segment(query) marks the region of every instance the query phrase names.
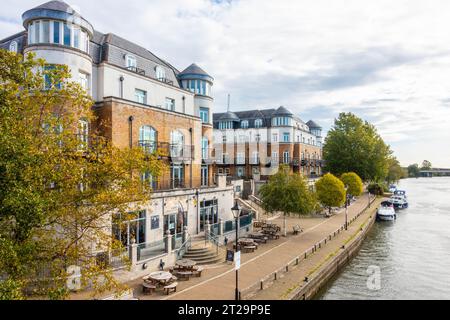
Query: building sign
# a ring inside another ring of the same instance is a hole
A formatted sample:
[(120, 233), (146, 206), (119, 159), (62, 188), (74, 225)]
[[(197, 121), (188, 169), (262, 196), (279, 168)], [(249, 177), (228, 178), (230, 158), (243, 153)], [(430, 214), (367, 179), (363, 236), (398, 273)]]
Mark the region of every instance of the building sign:
[(240, 269), (241, 261), (241, 256), (240, 251), (239, 251), (235, 253), (235, 270), (239, 270)]
[(151, 219), (151, 228), (152, 230), (157, 229), (159, 229), (159, 217), (157, 214), (156, 216), (152, 216)]

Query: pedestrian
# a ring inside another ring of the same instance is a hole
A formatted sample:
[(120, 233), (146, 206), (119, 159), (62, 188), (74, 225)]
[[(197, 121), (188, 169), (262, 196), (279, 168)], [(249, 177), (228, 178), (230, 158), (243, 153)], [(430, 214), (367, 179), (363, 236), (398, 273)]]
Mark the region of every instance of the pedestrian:
[(226, 247), (228, 243), (228, 239), (226, 236), (224, 239), (224, 244)]
[(163, 271), (164, 269), (165, 264), (161, 258), (160, 260), (159, 267), (160, 271)]

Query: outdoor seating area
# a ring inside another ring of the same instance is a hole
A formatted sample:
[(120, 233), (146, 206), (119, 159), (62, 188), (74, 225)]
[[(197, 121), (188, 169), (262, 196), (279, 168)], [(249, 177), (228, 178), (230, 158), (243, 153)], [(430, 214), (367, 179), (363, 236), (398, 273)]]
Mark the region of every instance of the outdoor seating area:
[[(252, 253), (256, 251), (261, 244), (266, 244), (269, 240), (280, 239), (280, 234), (281, 228), (277, 225), (272, 223), (268, 223), (265, 221), (256, 221), (254, 224), (254, 228), (259, 228), (259, 231), (252, 232), (247, 234), (245, 238), (238, 239), (238, 245), (240, 249), (243, 253)], [(236, 245), (234, 244), (232, 249), (236, 249)]]
[(195, 261), (188, 259), (181, 259), (176, 262), (175, 266), (169, 268), (169, 271), (162, 271), (154, 272), (142, 278), (143, 281), (142, 286), (142, 291), (144, 295), (151, 295), (159, 290), (165, 294), (168, 295), (173, 292), (177, 292), (178, 281), (186, 281), (193, 277), (201, 277), (202, 271), (205, 269), (201, 266), (197, 266)]

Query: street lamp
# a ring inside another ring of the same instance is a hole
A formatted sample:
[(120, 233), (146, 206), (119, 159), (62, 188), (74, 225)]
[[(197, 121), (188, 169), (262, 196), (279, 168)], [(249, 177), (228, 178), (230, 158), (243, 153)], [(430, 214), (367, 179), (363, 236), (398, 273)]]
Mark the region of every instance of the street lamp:
[[(236, 200), (234, 205), (231, 209), (231, 210), (236, 221), (236, 232), (235, 251), (236, 253), (239, 252), (238, 241), (239, 236), (238, 231), (239, 233), (239, 228), (238, 223), (239, 225), (239, 219), (241, 211), (241, 208)], [(238, 301), (239, 299), (239, 288), (238, 284), (239, 278), (239, 271), (236, 267), (236, 281), (235, 296), (235, 300)]]
[(348, 186), (345, 186), (345, 193), (346, 191), (345, 196), (345, 230), (349, 229), (348, 228), (348, 192), (347, 194), (348, 190)]
[(371, 197), (370, 199), (371, 194), (369, 190), (368, 195), (368, 206), (370, 209), (371, 205)]

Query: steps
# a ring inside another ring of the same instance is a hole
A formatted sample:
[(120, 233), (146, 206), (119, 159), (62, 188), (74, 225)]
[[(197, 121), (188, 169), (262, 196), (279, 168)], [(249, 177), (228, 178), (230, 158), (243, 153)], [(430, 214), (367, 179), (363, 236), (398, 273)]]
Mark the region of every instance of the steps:
[(202, 265), (206, 265), (215, 264), (221, 262), (225, 260), (225, 257), (223, 257), (217, 254), (215, 248), (211, 247), (212, 248), (206, 247), (194, 246), (188, 250), (184, 255), (183, 258), (189, 259), (194, 261), (198, 263), (196, 264)]

